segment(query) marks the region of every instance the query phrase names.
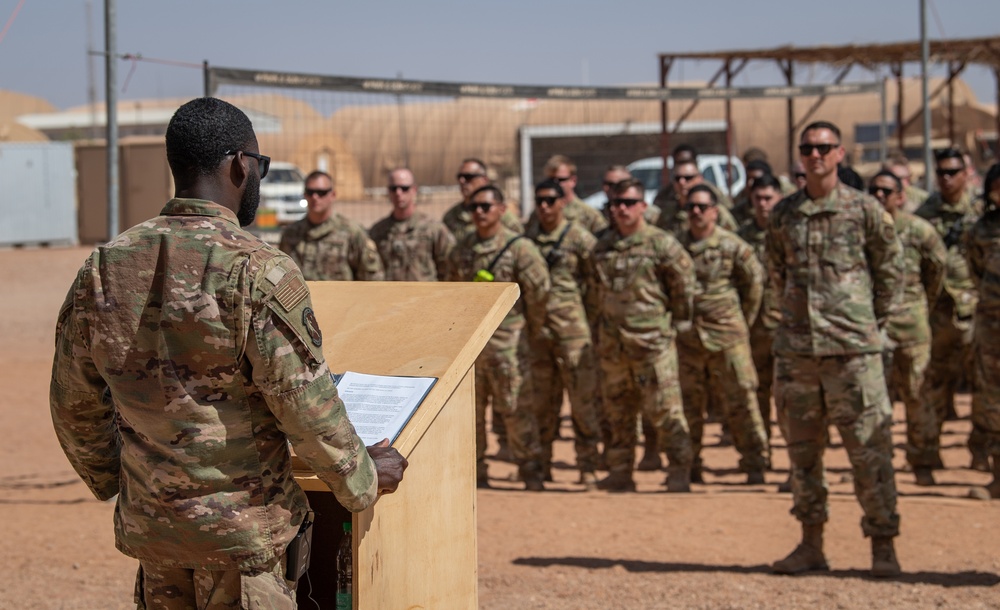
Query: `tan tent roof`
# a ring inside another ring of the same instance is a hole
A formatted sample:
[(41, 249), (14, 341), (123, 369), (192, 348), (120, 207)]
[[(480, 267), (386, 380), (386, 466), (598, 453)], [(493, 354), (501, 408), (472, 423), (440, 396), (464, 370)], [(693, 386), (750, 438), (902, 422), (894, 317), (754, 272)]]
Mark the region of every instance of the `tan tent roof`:
[(11, 91), (0, 90), (0, 141), (47, 141), (48, 139), (43, 133), (17, 123), (16, 117), (24, 114), (53, 112), (57, 110), (52, 104), (42, 98)]

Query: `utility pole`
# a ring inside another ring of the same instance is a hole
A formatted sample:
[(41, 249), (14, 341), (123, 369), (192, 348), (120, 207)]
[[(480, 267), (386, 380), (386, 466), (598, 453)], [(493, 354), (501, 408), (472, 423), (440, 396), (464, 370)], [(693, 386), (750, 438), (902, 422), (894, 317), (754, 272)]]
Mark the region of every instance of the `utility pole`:
[[(933, 163), (931, 145), (931, 110), (929, 104), (928, 79), (929, 43), (927, 36), (927, 11), (926, 0), (920, 0), (920, 25), (921, 47), (921, 63), (923, 119), (924, 162), (925, 166), (924, 181), (924, 189), (931, 193), (933, 189), (932, 169)], [(901, 130), (902, 126), (896, 127)]]
[(119, 217), (119, 170), (117, 111), (117, 75), (116, 0), (105, 0), (105, 43), (107, 135), (106, 139), (107, 151), (108, 229), (109, 240), (114, 239), (119, 233), (118, 221)]

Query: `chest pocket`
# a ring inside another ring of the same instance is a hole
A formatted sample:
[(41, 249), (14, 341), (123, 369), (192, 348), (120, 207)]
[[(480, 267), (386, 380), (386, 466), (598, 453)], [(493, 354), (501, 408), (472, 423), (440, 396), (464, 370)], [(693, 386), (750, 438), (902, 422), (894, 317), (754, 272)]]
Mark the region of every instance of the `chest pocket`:
[(727, 256), (718, 248), (709, 248), (701, 255), (696, 262), (696, 268), (697, 278), (702, 286), (707, 286), (729, 277), (732, 273), (732, 262), (731, 257)]
[(822, 236), (823, 246), (821, 259), (823, 264), (832, 267), (838, 271), (849, 271), (863, 265), (866, 259), (864, 255), (864, 232), (861, 219), (856, 217), (844, 217), (839, 215), (826, 215), (814, 221), (818, 234)]

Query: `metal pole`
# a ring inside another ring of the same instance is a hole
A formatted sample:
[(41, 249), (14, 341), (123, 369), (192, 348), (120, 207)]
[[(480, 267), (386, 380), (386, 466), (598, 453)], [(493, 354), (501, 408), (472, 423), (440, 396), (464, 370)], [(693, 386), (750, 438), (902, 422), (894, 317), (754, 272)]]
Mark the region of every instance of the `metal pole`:
[(887, 158), (887, 113), (886, 90), (886, 80), (884, 77), (881, 81), (880, 101), (881, 107), (881, 119), (879, 131), (879, 155), (880, 161), (884, 164)]
[[(732, 184), (732, 166), (731, 157), (733, 150), (732, 107), (731, 97), (727, 96), (725, 101), (726, 133), (726, 159), (725, 194), (730, 197), (734, 195), (729, 191)], [(730, 61), (728, 58), (725, 65), (726, 73), (726, 87), (731, 89), (732, 83), (732, 75)]]
[(927, 69), (929, 58), (929, 42), (927, 37), (926, 0), (920, 0), (921, 61), (921, 82), (923, 113), (924, 159), (925, 164), (924, 181), (924, 187), (929, 193), (932, 189), (933, 183), (931, 168), (933, 164), (931, 146), (931, 116), (929, 104), (928, 79)]
[(119, 234), (119, 164), (117, 113), (117, 75), (116, 64), (117, 60), (116, 33), (116, 0), (105, 0), (105, 31), (106, 93), (107, 135), (106, 140), (107, 144), (108, 232), (109, 241)]
[[(791, 172), (795, 161), (794, 118), (794, 97), (789, 96), (786, 102), (786, 142), (787, 164), (788, 171)], [(790, 87), (794, 86), (794, 65), (793, 60), (789, 59), (782, 66), (786, 79), (786, 84)]]
[(212, 88), (209, 64), (208, 60), (203, 60), (203, 87), (204, 97), (212, 97)]
[[(670, 185), (670, 171), (668, 165), (668, 158), (670, 154), (669, 113), (669, 98), (664, 98), (660, 105), (661, 125), (660, 152), (663, 163), (661, 171), (661, 175), (660, 184), (663, 189)], [(673, 59), (668, 59), (660, 56), (660, 87), (666, 91), (669, 76), (669, 72), (672, 65)]]
[(88, 54), (87, 61), (87, 70), (88, 84), (87, 88), (88, 102), (90, 106), (91, 124), (88, 137), (93, 140), (98, 138), (97, 100), (96, 83), (95, 53), (93, 39), (92, 14), (92, 0), (87, 0), (85, 5), (86, 13), (87, 49)]

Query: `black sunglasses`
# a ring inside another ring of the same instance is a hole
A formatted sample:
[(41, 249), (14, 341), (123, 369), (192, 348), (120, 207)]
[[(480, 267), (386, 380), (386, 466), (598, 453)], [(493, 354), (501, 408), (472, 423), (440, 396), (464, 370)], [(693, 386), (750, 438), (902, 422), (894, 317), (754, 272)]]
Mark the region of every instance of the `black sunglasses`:
[(947, 177), (952, 177), (966, 170), (963, 168), (956, 168), (952, 169), (936, 169), (936, 175), (940, 177), (949, 176)]
[(697, 178), (700, 174), (696, 174), (684, 175), (678, 174), (673, 176), (676, 182), (685, 182), (693, 180)]
[(622, 206), (631, 207), (639, 203), (644, 202), (644, 199), (618, 198), (614, 198), (611, 202), (611, 206)]
[(267, 156), (262, 155), (245, 151), (235, 150), (230, 150), (223, 154), (226, 156), (238, 154), (236, 153), (241, 152), (246, 156), (254, 158), (258, 161), (259, 174), (261, 179), (265, 178), (268, 172), (271, 159)]
[(472, 211), (488, 212), (495, 204), (494, 202), (487, 202), (483, 203), (471, 203), (468, 208)]
[(868, 189), (869, 194), (877, 196), (880, 193), (887, 197), (899, 191), (893, 188), (873, 186)]
[(316, 196), (320, 197), (324, 197), (332, 192), (332, 188), (326, 189), (312, 189), (306, 188), (304, 192), (305, 197)]
[(798, 179), (805, 178), (806, 178), (806, 174), (801, 172), (799, 172), (794, 174), (794, 177)]
[(819, 152), (821, 156), (826, 156), (829, 152), (841, 144), (833, 144), (825, 143), (823, 144), (800, 144), (798, 148), (800, 155), (805, 156), (811, 156), (814, 150)]
[(554, 205), (558, 199), (557, 197), (536, 197), (535, 202), (537, 206), (546, 206), (546, 207)]
[(407, 192), (411, 189), (412, 185), (388, 185), (388, 191), (396, 191)]
[(552, 179), (554, 181), (561, 184), (573, 178), (575, 176), (571, 175), (570, 176), (560, 177), (553, 176)]
[(468, 182), (481, 177), (485, 177), (485, 174), (479, 173), (459, 173), (456, 175), (456, 179), (461, 182)]
[(715, 204), (697, 203), (690, 203), (685, 206), (688, 211), (692, 211), (696, 209), (701, 213), (705, 212), (710, 208), (715, 207)]

